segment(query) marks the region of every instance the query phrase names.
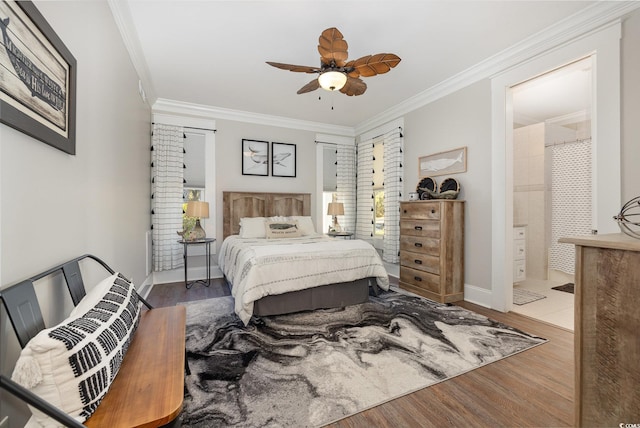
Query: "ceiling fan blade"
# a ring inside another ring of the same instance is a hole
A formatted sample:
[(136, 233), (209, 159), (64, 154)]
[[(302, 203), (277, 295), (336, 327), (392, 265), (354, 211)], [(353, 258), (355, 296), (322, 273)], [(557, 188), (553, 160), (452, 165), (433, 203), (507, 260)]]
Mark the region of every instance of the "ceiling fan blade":
[(305, 85), (297, 91), (297, 94), (301, 94), (313, 91), (319, 88), (319, 83), (317, 78), (316, 78)]
[(355, 96), (363, 94), (367, 90), (367, 86), (365, 82), (358, 78), (348, 77), (345, 86), (339, 91), (349, 96)]
[(333, 27), (323, 31), (319, 39), (318, 51), (320, 54), (323, 60), (322, 62), (329, 65), (333, 62), (338, 67), (343, 67), (348, 57), (348, 44), (343, 38), (342, 32)]
[(382, 53), (378, 54), (365, 56), (354, 61), (350, 61), (345, 67), (353, 67), (361, 77), (369, 77), (386, 73), (396, 66), (401, 60), (397, 55), (389, 53)]
[(294, 72), (314, 73), (318, 73), (321, 71), (318, 67), (304, 66), (288, 64), (266, 61), (266, 63), (274, 67), (281, 69), (288, 70)]

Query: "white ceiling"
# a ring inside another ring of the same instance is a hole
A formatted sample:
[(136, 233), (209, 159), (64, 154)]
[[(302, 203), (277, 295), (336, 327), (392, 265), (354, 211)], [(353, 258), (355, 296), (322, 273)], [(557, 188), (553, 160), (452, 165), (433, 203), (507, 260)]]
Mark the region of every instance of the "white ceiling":
[[(147, 92), (161, 98), (206, 106), (343, 126), (353, 127), (402, 103), (514, 45), (594, 3), (587, 1), (414, 1), (407, 0), (383, 1), (238, 1), (157, 1), (129, 0), (128, 2), (112, 1), (111, 5), (132, 19), (125, 23), (140, 49), (138, 60), (143, 62), (148, 70)], [(302, 65), (319, 66), (318, 37), (323, 30), (334, 26), (341, 31), (349, 45), (349, 60), (369, 54), (391, 52), (403, 58), (399, 65), (386, 74), (363, 79), (369, 87), (364, 95), (355, 97), (319, 90), (297, 96), (296, 91), (315, 76), (277, 69), (265, 64), (266, 60)]]

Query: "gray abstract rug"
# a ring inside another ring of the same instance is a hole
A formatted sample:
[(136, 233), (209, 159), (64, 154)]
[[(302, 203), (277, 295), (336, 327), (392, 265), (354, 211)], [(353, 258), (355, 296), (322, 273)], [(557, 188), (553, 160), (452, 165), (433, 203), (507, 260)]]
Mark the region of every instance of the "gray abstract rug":
[(324, 425), (535, 346), (545, 341), (456, 306), (448, 306), (394, 292), (387, 292), (378, 297), (371, 297), (370, 302), (341, 309), (317, 311), (253, 319), (246, 328), (233, 312), (233, 299), (226, 297), (187, 303), (187, 354), (192, 374), (188, 376), (182, 419), (183, 427), (311, 427)]

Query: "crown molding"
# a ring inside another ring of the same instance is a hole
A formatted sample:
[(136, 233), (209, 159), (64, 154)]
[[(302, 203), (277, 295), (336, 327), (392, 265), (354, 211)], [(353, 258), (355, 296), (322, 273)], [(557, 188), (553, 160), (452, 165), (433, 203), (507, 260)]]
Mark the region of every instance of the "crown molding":
[(359, 135), (371, 129), (403, 115), (409, 113), (481, 80), (493, 77), (520, 63), (530, 59), (550, 50), (555, 49), (567, 43), (613, 25), (619, 24), (622, 17), (640, 7), (640, 2), (634, 1), (623, 1), (619, 2), (598, 2), (558, 22), (461, 72), (375, 116), (354, 126), (355, 134)]
[(129, 54), (131, 60), (140, 80), (139, 85), (139, 92), (144, 101), (150, 105), (152, 105), (156, 98), (155, 90), (146, 61), (142, 52), (137, 32), (133, 23), (127, 1), (115, 0), (106, 0), (109, 6), (122, 38), (124, 44)]
[(280, 116), (269, 115), (203, 105), (159, 98), (153, 105), (152, 109), (154, 113), (162, 113), (212, 119), (217, 119), (237, 121), (262, 125), (279, 127), (309, 131), (319, 133), (332, 134), (349, 137), (355, 137), (353, 127), (333, 125), (317, 122), (298, 120)]

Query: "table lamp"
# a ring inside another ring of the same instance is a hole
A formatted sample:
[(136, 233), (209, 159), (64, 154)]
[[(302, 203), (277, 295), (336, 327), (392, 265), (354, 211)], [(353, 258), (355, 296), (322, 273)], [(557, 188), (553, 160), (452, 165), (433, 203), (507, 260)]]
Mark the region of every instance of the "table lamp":
[(187, 204), (186, 215), (189, 217), (196, 217), (196, 223), (194, 229), (191, 231), (190, 236), (192, 240), (201, 239), (206, 238), (206, 233), (200, 224), (200, 218), (209, 218), (209, 206), (208, 202), (196, 201), (189, 201)]
[(333, 215), (333, 231), (341, 233), (342, 229), (338, 222), (337, 215), (344, 215), (344, 207), (343, 203), (335, 202), (330, 202), (328, 205), (327, 215)]

